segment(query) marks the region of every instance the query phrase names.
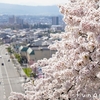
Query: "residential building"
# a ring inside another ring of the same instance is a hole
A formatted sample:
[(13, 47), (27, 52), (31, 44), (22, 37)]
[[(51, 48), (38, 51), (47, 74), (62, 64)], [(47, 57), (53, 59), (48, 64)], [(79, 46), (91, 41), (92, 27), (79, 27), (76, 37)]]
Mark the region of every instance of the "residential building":
[(44, 58), (48, 58), (47, 59), (51, 57), (52, 55), (52, 53), (53, 55), (56, 51), (48, 49), (48, 48), (44, 46), (38, 47), (40, 46), (36, 46), (29, 48), (31, 47), (25, 47), (21, 46), (19, 49), (21, 56), (26, 58), (29, 65), (31, 65), (32, 64), (38, 60), (40, 60)]
[(19, 49), (19, 53), (20, 53), (22, 57), (27, 57), (27, 53), (28, 47), (22, 46), (20, 46)]
[(28, 48), (27, 53), (27, 60), (30, 65), (34, 63), (35, 55), (34, 50), (33, 50), (30, 48)]

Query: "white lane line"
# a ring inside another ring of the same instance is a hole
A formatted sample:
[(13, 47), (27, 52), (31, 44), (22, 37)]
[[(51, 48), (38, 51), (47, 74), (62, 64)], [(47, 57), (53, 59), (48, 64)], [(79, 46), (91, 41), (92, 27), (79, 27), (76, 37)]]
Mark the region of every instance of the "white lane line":
[(6, 95), (4, 95), (3, 97), (5, 100), (6, 96)]
[(5, 96), (5, 91), (4, 94)]
[(3, 87), (5, 90), (4, 86)]
[[(2, 58), (4, 64), (4, 68), (6, 72), (7, 77), (10, 88), (10, 89), (12, 93), (12, 89), (9, 77), (8, 78), (8, 73), (6, 67), (4, 60), (4, 58)], [(2, 50), (3, 52), (3, 49)], [(2, 52), (1, 51), (1, 53), (2, 53)]]

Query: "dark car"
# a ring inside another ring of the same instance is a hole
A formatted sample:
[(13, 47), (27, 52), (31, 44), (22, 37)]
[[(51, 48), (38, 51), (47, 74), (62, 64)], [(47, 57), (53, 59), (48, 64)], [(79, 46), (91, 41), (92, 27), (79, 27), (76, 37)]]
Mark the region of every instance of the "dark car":
[(2, 67), (4, 64), (5, 63), (2, 63)]
[(10, 60), (7, 61), (10, 62)]

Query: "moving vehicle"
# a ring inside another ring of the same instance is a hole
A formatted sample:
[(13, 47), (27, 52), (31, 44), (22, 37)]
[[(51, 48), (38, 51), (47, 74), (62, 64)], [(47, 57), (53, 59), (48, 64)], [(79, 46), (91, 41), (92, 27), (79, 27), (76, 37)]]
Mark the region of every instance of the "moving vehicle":
[(3, 66), (4, 64), (5, 63), (0, 64)]
[(10, 62), (10, 59), (7, 61)]
[(7, 53), (6, 54), (7, 56)]

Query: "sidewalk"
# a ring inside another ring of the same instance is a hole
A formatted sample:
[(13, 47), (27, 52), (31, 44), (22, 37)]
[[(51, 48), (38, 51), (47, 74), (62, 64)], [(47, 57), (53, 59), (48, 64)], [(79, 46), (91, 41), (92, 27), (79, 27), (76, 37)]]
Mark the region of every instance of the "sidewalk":
[(26, 78), (25, 80), (25, 77), (19, 77), (21, 83), (25, 83), (30, 81), (30, 78)]
[(26, 77), (26, 75), (23, 70), (21, 66), (13, 54), (11, 56), (14, 58), (11, 58), (13, 63), (16, 68), (18, 73), (19, 73), (20, 77)]
[(14, 64), (15, 68), (16, 66), (17, 72), (18, 72), (22, 83), (25, 82), (23, 83), (30, 81), (30, 78), (26, 76), (26, 75), (23, 70), (22, 67), (17, 60), (13, 54), (12, 53), (13, 59), (12, 60)]

